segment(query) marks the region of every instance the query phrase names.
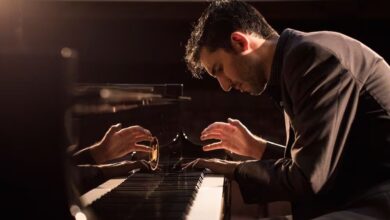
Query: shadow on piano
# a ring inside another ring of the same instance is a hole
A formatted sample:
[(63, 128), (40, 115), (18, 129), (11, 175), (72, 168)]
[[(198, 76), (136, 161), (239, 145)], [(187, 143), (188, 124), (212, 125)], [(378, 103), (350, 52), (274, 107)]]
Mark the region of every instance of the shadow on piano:
[[(128, 176), (108, 180), (97, 187), (90, 190), (81, 196), (79, 202), (75, 202), (81, 209), (75, 208), (74, 214), (78, 212), (83, 213), (90, 218), (105, 219), (227, 219), (229, 215), (227, 211), (230, 203), (229, 190), (229, 182), (222, 176), (213, 175), (203, 170), (181, 171), (181, 164), (199, 158), (226, 158), (226, 153), (222, 150), (205, 153), (202, 149), (202, 144), (192, 142), (183, 131), (180, 125), (180, 105), (185, 101), (189, 101), (190, 97), (184, 97), (182, 85), (98, 85), (80, 85), (76, 91), (76, 100), (73, 106), (74, 117), (78, 123), (84, 119), (91, 120), (91, 115), (99, 116), (104, 115), (114, 116), (120, 114), (128, 120), (130, 114), (136, 114), (138, 118), (146, 117), (145, 127), (156, 133), (160, 142), (160, 149), (159, 168), (155, 171), (134, 171)], [(176, 134), (172, 139), (172, 131), (167, 132), (171, 135), (165, 138), (166, 130), (159, 130), (162, 125), (176, 123)], [(123, 160), (139, 160), (149, 156), (144, 153), (135, 153), (111, 162)], [(155, 115), (147, 111), (151, 109), (162, 108), (165, 112), (158, 113), (171, 115), (164, 117), (164, 123)], [(110, 119), (104, 118), (111, 123)], [(134, 110), (141, 110), (137, 113)]]

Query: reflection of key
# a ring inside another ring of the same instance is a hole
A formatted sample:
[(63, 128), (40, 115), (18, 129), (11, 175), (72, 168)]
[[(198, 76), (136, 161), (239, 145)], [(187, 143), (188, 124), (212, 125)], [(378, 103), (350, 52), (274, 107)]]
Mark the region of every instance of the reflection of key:
[(150, 142), (150, 146), (152, 149), (151, 154), (150, 152), (149, 158), (150, 166), (153, 171), (157, 169), (159, 161), (159, 145), (157, 137), (153, 137), (152, 141)]

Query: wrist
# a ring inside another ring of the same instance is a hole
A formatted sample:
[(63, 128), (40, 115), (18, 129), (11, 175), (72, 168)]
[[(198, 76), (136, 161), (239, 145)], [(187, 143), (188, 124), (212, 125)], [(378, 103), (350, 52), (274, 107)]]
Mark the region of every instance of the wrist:
[(256, 147), (253, 147), (253, 154), (252, 152), (253, 158), (254, 158), (258, 160), (260, 160), (262, 157), (265, 151), (267, 143), (267, 141), (259, 137), (257, 137), (256, 140), (257, 143), (254, 146)]
[(230, 180), (235, 180), (236, 178), (236, 171), (239, 166), (239, 165), (243, 163), (242, 161), (238, 161), (236, 162), (231, 165), (233, 167), (229, 169), (231, 170), (227, 176), (227, 178), (232, 179)]
[(236, 182), (239, 178), (239, 173), (240, 165), (241, 165), (245, 162), (243, 162), (239, 164), (234, 168), (233, 175), (233, 180), (236, 180)]

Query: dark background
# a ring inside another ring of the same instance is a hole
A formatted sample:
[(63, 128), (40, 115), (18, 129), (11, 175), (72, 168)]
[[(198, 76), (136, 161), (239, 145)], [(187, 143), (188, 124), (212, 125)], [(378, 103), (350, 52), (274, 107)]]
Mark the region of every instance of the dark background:
[[(75, 82), (90, 83), (133, 83), (152, 84), (179, 83), (184, 85), (184, 95), (192, 97), (192, 101), (172, 106), (146, 107), (114, 114), (93, 115), (74, 118), (74, 141), (85, 147), (100, 139), (110, 125), (119, 122), (124, 125), (139, 124), (151, 130), (153, 134), (157, 135), (163, 144), (169, 141), (180, 130), (184, 130), (193, 142), (198, 142), (201, 130), (214, 121), (225, 121), (229, 117), (240, 119), (253, 132), (275, 142), (284, 143), (284, 127), (282, 115), (271, 100), (265, 96), (255, 97), (234, 92), (226, 93), (221, 90), (217, 81), (206, 76), (201, 80), (194, 79), (186, 69), (183, 57), (185, 45), (191, 31), (192, 26), (208, 3), (201, 1), (46, 1), (16, 1), (0, 0), (0, 52), (25, 51), (48, 51), (58, 53), (64, 46), (78, 50), (78, 65), (77, 74), (73, 77)], [(345, 1), (250, 1), (263, 14), (271, 25), (279, 32), (288, 27), (304, 31), (328, 30), (342, 32), (363, 42), (381, 55), (388, 61), (390, 57), (390, 48), (387, 35), (390, 22), (390, 4), (386, 1), (370, 1), (349, 0)], [(23, 128), (21, 133), (32, 130), (41, 137), (45, 136), (38, 129), (51, 130), (41, 122), (54, 122), (48, 119), (41, 121), (30, 121), (28, 126), (24, 123), (32, 107), (43, 110), (38, 115), (44, 119), (44, 110), (52, 109), (44, 106), (35, 106), (29, 97), (40, 97), (49, 107), (57, 104), (54, 94), (45, 94), (50, 87), (38, 89), (39, 83), (27, 84), (15, 99), (30, 103), (23, 108), (17, 108), (2, 101), (2, 121), (12, 118), (16, 122), (11, 125), (16, 130)], [(44, 77), (57, 78), (50, 75), (35, 73), (22, 76), (29, 80), (45, 81)], [(38, 146), (29, 146), (30, 159), (45, 152), (43, 145), (36, 153), (33, 148)], [(2, 74), (0, 68), (0, 79), (5, 85), (8, 81), (2, 78), (11, 76)], [(2, 85), (1, 98), (8, 97)], [(19, 116), (9, 117), (10, 112), (20, 112)], [(18, 137), (13, 131), (5, 127), (8, 134)], [(19, 164), (17, 170), (23, 170), (26, 164)], [(17, 150), (13, 154), (22, 154), (23, 150)], [(12, 163), (14, 157), (10, 157), (6, 162)], [(26, 149), (29, 145), (29, 140), (25, 138)], [(52, 170), (57, 166), (47, 166)], [(63, 110), (55, 108), (59, 113)], [(40, 162), (45, 165), (45, 161)]]
[[(216, 81), (207, 76), (202, 80), (194, 79), (186, 69), (183, 58), (185, 45), (191, 31), (192, 26), (208, 3), (200, 1), (25, 1), (9, 3), (11, 9), (5, 12), (7, 26), (2, 25), (1, 47), (10, 47), (47, 49), (59, 51), (63, 46), (77, 49), (79, 56), (79, 69), (76, 82), (101, 83), (184, 83), (184, 95), (191, 96), (193, 101), (182, 105), (180, 109), (181, 127), (196, 141), (202, 128), (217, 120), (225, 121), (228, 117), (239, 118), (253, 131), (274, 141), (283, 143), (282, 117), (268, 97), (252, 97), (234, 92), (227, 94), (222, 91)], [(390, 56), (390, 50), (386, 34), (390, 21), (389, 4), (385, 1), (250, 1), (265, 16), (270, 24), (279, 32), (288, 27), (304, 31), (332, 30), (341, 32), (360, 40), (383, 56), (387, 61)], [(128, 112), (109, 121), (107, 115), (98, 117), (103, 118), (104, 124), (99, 124), (96, 119), (82, 122), (81, 130), (87, 129), (96, 136), (86, 140), (85, 144), (92, 142), (94, 138), (100, 137), (111, 123), (120, 121), (126, 125), (136, 123), (147, 126), (157, 135), (165, 134), (167, 130), (161, 127), (168, 125), (169, 121), (157, 121), (162, 118), (151, 119), (148, 110), (135, 112)], [(148, 116), (149, 122), (141, 122), (140, 113)], [(159, 125), (154, 127), (152, 121)], [(92, 120), (93, 126), (88, 125)], [(178, 117), (177, 112), (173, 113)]]

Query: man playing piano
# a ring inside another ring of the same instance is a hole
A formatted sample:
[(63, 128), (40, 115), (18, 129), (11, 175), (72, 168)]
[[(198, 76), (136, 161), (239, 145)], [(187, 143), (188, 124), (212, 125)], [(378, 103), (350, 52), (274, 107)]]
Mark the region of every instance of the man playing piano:
[(254, 95), (266, 94), (278, 103), (285, 116), (288, 140), (285, 148), (253, 135), (239, 120), (230, 119), (226, 122), (215, 122), (202, 131), (201, 139), (219, 139), (220, 142), (204, 146), (205, 151), (224, 149), (241, 155), (250, 156), (256, 160), (243, 162), (199, 159), (186, 164), (184, 168), (193, 167), (206, 168), (235, 179), (246, 202), (291, 201), (294, 219), (368, 219), (390, 219), (390, 68), (384, 59), (359, 41), (339, 33), (325, 31), (306, 33), (291, 29), (284, 30), (280, 35), (270, 26), (256, 9), (248, 4), (238, 1), (213, 1), (199, 19), (186, 46), (186, 62), (193, 75), (199, 78), (204, 71), (217, 80), (224, 91), (235, 89)]

